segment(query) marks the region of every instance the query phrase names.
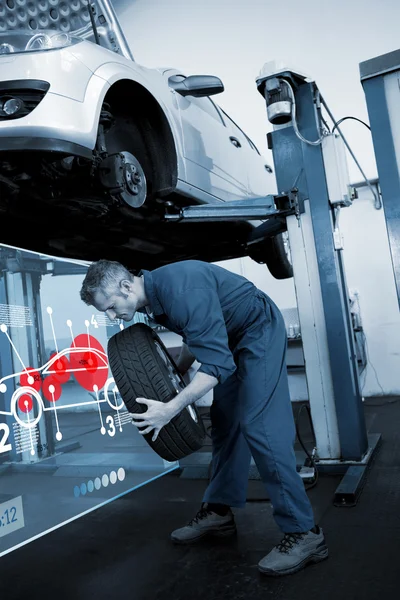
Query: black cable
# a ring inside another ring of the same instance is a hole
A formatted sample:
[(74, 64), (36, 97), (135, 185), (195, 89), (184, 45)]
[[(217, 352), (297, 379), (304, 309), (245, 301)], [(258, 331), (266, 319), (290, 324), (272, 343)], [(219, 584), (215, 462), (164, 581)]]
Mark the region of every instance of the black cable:
[[(370, 358), (369, 349), (366, 335), (365, 334), (363, 330), (363, 337), (365, 345), (366, 359), (367, 357), (367, 364), (369, 364), (374, 372), (376, 381), (378, 384), (380, 388), (382, 393), (381, 396), (385, 396), (385, 393), (380, 382), (375, 368)], [(365, 380), (363, 386), (364, 388), (366, 379)]]
[(379, 403), (370, 403), (367, 401), (364, 402), (364, 405), (367, 406), (376, 407), (385, 406), (390, 404), (394, 404), (400, 401), (400, 398), (396, 398), (396, 399)]
[[(365, 363), (359, 374), (360, 378), (361, 388), (361, 394), (365, 386), (367, 374), (367, 366), (370, 365), (375, 375), (376, 382), (377, 382), (382, 392), (381, 396), (385, 396), (385, 393), (380, 382), (375, 368), (370, 358), (369, 349), (366, 335), (364, 330), (362, 326), (360, 326), (359, 331), (362, 337), (362, 341), (364, 345), (365, 359)], [(370, 406), (381, 406), (387, 404), (391, 404), (398, 401), (397, 400), (393, 401), (390, 401), (374, 404), (365, 403), (365, 405)], [(356, 296), (356, 301), (359, 315), (361, 315), (361, 310), (359, 302), (358, 296)], [(365, 375), (364, 380), (361, 384), (361, 376), (365, 370)]]
[(301, 406), (296, 418), (295, 423), (297, 437), (300, 444), (309, 460), (310, 463), (314, 470), (315, 475), (314, 476), (314, 481), (309, 485), (304, 487), (307, 491), (312, 488), (317, 484), (318, 480), (318, 471), (314, 460), (312, 456), (307, 449), (304, 444), (299, 431), (299, 422), (302, 410), (305, 408), (308, 414), (312, 432), (315, 442), (316, 440), (311, 416), (311, 412), (307, 404)]
[(336, 127), (337, 127), (344, 121), (348, 119), (352, 119), (357, 121), (363, 124), (364, 125), (371, 131), (371, 129), (369, 125), (360, 119), (352, 116), (346, 116), (335, 123), (331, 133), (333, 133)]

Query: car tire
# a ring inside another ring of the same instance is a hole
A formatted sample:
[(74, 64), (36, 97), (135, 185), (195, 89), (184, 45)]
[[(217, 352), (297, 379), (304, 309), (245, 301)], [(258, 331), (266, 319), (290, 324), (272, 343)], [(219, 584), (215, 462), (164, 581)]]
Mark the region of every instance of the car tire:
[[(142, 323), (137, 323), (115, 334), (108, 342), (108, 354), (111, 371), (116, 384), (127, 409), (131, 413), (144, 413), (147, 409), (145, 405), (136, 402), (136, 398), (141, 397), (166, 403), (176, 396), (186, 386), (175, 364), (161, 340), (152, 328)], [(197, 409), (194, 405), (183, 410), (166, 425), (162, 428), (156, 440), (152, 441), (153, 431), (143, 436), (147, 442), (160, 457), (171, 462), (178, 460), (200, 449), (203, 445), (206, 434), (202, 420)]]
[(293, 276), (293, 269), (290, 252), (289, 241), (286, 231), (275, 236), (266, 239), (261, 243), (254, 246), (249, 254), (250, 258), (261, 264), (266, 264), (273, 277), (280, 280), (294, 277)]

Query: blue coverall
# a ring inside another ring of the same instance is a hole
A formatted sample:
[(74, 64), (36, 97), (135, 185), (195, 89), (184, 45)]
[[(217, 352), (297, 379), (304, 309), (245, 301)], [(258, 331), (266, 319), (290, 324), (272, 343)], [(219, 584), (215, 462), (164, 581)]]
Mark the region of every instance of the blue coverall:
[(212, 475), (202, 502), (223, 504), (233, 507), (243, 507), (246, 502), (250, 461), (252, 455), (271, 500), (275, 521), (283, 532), (306, 532), (315, 526), (313, 512), (301, 478), (297, 472), (294, 448), (295, 428), (290, 398), (285, 357), (287, 344), (286, 328), (282, 315), (271, 299), (245, 278), (215, 265), (199, 261), (190, 260), (172, 264), (150, 271), (142, 270), (146, 295), (155, 321), (181, 336), (200, 365), (199, 371), (213, 376), (220, 382), (214, 389), (214, 399), (210, 411), (212, 427)]

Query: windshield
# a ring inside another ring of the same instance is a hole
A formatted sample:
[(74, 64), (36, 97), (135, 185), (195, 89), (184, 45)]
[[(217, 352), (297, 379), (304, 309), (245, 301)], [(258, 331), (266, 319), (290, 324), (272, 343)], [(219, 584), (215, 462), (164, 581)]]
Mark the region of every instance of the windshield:
[[(0, 0), (0, 13), (3, 17), (0, 21), (0, 34), (24, 30), (34, 34), (46, 30), (53, 30), (79, 37), (95, 43), (96, 39), (91, 22), (87, 0), (54, 0), (50, 1), (38, 0)], [(98, 34), (100, 45), (133, 60), (131, 53), (119, 23), (113, 6), (114, 2), (107, 0), (91, 0), (94, 21)]]

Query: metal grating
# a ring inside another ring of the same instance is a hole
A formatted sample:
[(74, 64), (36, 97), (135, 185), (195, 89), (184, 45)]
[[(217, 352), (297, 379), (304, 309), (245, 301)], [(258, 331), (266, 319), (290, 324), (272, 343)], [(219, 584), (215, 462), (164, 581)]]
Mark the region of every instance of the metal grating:
[[(91, 23), (88, 0), (0, 0), (0, 34), (10, 31), (27, 30), (34, 34), (44, 30), (53, 30), (66, 33), (95, 42), (95, 38)], [(112, 4), (109, 0), (89, 0), (93, 10), (93, 14), (101, 46), (120, 54), (133, 61), (133, 57), (120, 26)]]
[(0, 0), (0, 33), (7, 31), (12, 31), (24, 29), (34, 32), (38, 30), (49, 29), (57, 30), (65, 33), (69, 32), (73, 32), (81, 34), (87, 33), (91, 33), (91, 27), (87, 0)]

